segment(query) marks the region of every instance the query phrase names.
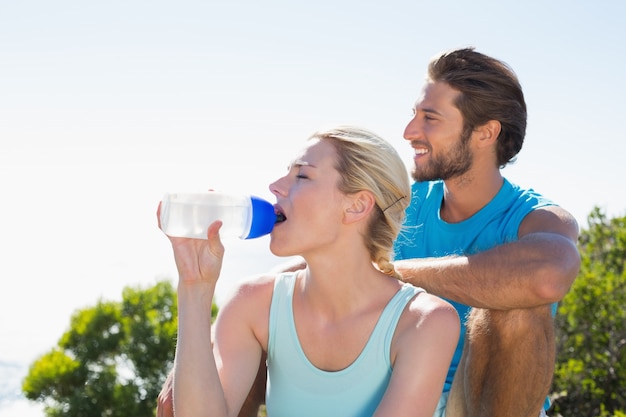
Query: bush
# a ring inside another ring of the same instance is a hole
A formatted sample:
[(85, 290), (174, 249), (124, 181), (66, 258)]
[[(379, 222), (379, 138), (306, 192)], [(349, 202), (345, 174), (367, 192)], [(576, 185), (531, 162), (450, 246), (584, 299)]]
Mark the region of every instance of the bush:
[(560, 304), (556, 318), (557, 334), (557, 361), (553, 386), (553, 414), (567, 416), (626, 416), (626, 357), (624, 353), (626, 342), (626, 276), (623, 263), (626, 258), (626, 217), (609, 219), (596, 207), (588, 218), (589, 228), (582, 231), (580, 240), (581, 270), (571, 289)]

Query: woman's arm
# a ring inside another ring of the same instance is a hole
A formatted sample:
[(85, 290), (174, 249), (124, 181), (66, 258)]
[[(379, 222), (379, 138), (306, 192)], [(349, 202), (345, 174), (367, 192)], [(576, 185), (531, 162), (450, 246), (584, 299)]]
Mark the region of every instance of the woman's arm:
[(245, 315), (240, 317), (233, 313), (237, 311), (237, 299), (228, 301), (226, 308), (221, 309), (217, 320), (228, 324), (229, 332), (220, 332), (220, 324), (211, 324), (211, 308), (217, 280), (219, 276), (224, 250), (218, 234), (220, 223), (216, 222), (209, 227), (207, 240), (170, 238), (179, 275), (178, 292), (178, 338), (174, 368), (173, 388), (174, 392), (174, 409), (176, 417), (195, 416), (236, 416), (256, 375), (261, 354), (261, 348), (250, 327)]

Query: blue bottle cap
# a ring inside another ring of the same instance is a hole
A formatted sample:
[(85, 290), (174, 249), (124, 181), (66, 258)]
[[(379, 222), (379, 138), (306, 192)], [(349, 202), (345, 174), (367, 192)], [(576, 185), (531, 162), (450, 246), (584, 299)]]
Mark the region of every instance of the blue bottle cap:
[(252, 208), (252, 217), (250, 231), (244, 239), (250, 239), (259, 237), (270, 233), (273, 229), (276, 220), (276, 216), (273, 205), (267, 201), (258, 197), (251, 196)]

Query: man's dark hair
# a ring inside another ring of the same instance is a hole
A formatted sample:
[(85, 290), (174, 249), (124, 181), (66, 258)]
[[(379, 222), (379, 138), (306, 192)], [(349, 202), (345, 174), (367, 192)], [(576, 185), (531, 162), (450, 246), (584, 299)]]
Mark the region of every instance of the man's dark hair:
[(497, 139), (497, 162), (500, 167), (504, 167), (507, 163), (512, 162), (522, 147), (525, 135), (527, 120), (527, 110), (521, 86), (515, 73), (506, 63), (478, 52), (472, 47), (446, 52), (432, 60), (429, 65), (428, 74), (429, 79), (434, 82), (444, 82), (461, 93), (458, 97), (455, 104), (462, 114), (464, 122), (463, 133), (470, 133), (477, 127), (482, 125), (491, 120), (498, 120), (501, 125), (501, 131)]

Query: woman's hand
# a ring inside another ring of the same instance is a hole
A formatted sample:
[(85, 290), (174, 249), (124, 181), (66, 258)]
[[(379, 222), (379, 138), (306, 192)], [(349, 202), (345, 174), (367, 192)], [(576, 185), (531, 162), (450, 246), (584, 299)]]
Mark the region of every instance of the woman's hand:
[[(208, 283), (215, 284), (219, 276), (222, 264), (224, 253), (224, 247), (219, 236), (219, 231), (222, 225), (222, 221), (215, 221), (209, 227), (207, 231), (207, 239), (194, 239), (168, 236), (173, 248), (175, 261), (179, 275), (179, 283)], [(161, 228), (160, 219), (160, 213), (161, 205), (160, 202), (157, 211), (158, 226)]]

